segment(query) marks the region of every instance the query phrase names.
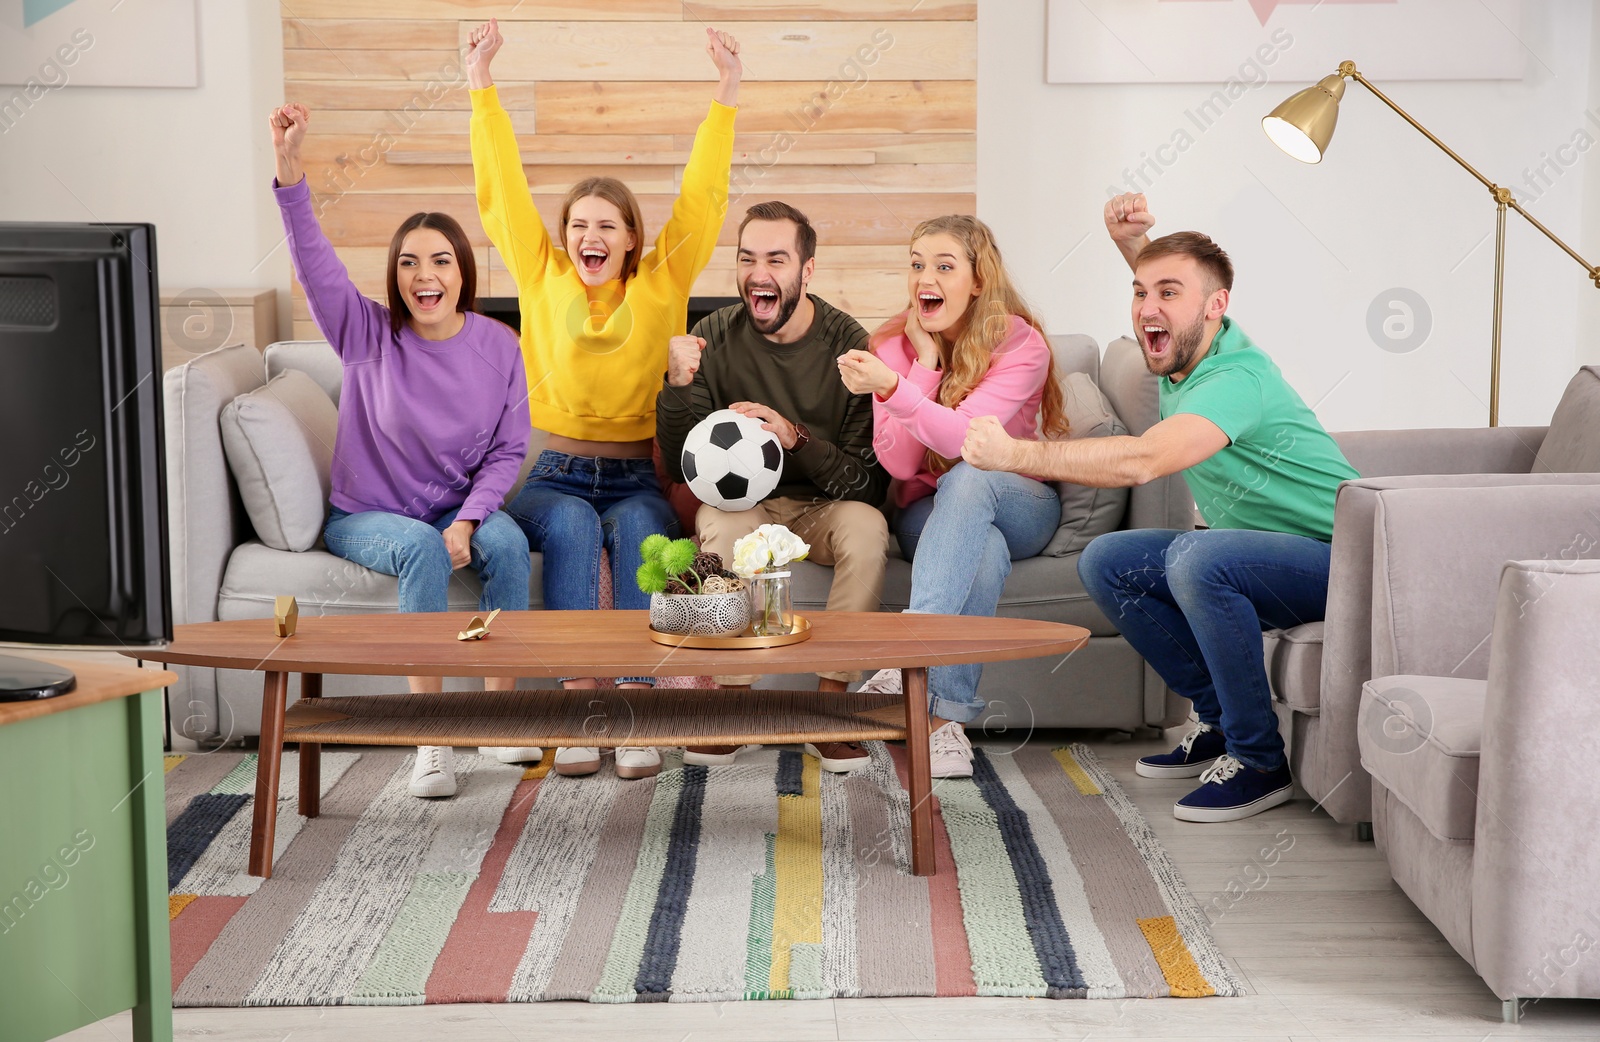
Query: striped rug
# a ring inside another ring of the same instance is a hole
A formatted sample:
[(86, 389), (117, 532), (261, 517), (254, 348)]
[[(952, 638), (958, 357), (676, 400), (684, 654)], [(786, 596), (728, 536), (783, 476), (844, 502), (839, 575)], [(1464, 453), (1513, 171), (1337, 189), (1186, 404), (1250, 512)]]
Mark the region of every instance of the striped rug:
[(937, 876), (909, 874), (909, 813), (903, 748), (871, 743), (872, 765), (847, 776), (826, 774), (814, 758), (776, 747), (746, 754), (730, 767), (684, 766), (676, 751), (656, 779), (622, 782), (609, 772), (572, 780), (457, 751), (458, 795), (429, 802), (406, 794), (412, 754), (405, 750), (324, 751), (321, 817), (307, 821), (296, 814), (297, 759), (286, 753), (280, 790), (274, 877), (266, 882), (245, 874), (256, 758), (233, 751), (168, 758), (169, 881), (175, 1003), (180, 1006), (383, 1004), (581, 1000), (610, 1003), (873, 996), (1199, 997), (1242, 993), (1163, 847), (1110, 775), (1083, 745), (977, 754), (973, 779), (936, 783)]

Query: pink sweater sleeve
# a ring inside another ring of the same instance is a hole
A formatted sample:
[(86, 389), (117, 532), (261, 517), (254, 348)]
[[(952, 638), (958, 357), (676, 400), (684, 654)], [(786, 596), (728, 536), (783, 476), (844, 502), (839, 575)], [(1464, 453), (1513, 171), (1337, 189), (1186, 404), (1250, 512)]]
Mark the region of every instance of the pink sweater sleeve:
[[(971, 420), (980, 416), (994, 415), (1010, 431), (1021, 410), (1036, 397), (1048, 373), (1051, 352), (1042, 335), (1019, 319), (1013, 318), (1011, 331), (994, 352), (990, 369), (978, 386), (954, 409), (939, 404), (911, 373), (923, 368), (904, 356), (908, 346), (902, 337), (886, 342), (880, 356), (903, 377), (886, 401), (874, 404), (894, 423), (881, 425), (877, 433), (901, 429), (919, 444), (907, 447), (895, 444), (892, 451), (914, 454), (920, 460), (924, 446), (947, 458), (958, 458)], [(905, 477), (892, 465), (880, 445), (879, 458), (895, 477)]]
[[(874, 432), (873, 446), (877, 458), (891, 476), (903, 481), (911, 479), (925, 469), (926, 454), (925, 447), (900, 419), (890, 412), (885, 402), (873, 394)], [(900, 386), (913, 382), (926, 389), (918, 393), (925, 395), (936, 389), (941, 374), (916, 363), (914, 350), (903, 335), (882, 342), (875, 353), (901, 377)]]

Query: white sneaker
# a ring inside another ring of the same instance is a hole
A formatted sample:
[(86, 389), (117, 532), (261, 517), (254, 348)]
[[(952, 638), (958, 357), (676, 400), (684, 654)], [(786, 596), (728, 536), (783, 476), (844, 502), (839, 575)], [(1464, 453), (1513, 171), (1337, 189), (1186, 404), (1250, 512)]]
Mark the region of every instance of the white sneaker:
[(617, 777), (624, 779), (640, 779), (655, 776), (661, 771), (662, 760), (659, 748), (647, 747), (617, 747), (615, 751), (615, 769)]
[(503, 763), (536, 763), (542, 760), (543, 750), (539, 747), (479, 747), (478, 751), (480, 755), (491, 758)]
[(951, 721), (942, 726), (930, 734), (930, 753), (931, 765), (930, 774), (932, 778), (969, 778), (973, 775), (972, 762), (973, 756), (971, 743), (965, 734), (961, 724)]
[(882, 669), (869, 678), (857, 689), (857, 693), (866, 693), (895, 695), (902, 694), (902, 674), (900, 669)]
[(553, 772), (565, 776), (582, 776), (592, 774), (598, 771), (600, 766), (600, 750), (596, 747), (563, 747), (556, 750), (553, 763)]
[(453, 749), (449, 747), (425, 746), (418, 747), (409, 786), (410, 794), (417, 797), (452, 797), (457, 790), (453, 761)]

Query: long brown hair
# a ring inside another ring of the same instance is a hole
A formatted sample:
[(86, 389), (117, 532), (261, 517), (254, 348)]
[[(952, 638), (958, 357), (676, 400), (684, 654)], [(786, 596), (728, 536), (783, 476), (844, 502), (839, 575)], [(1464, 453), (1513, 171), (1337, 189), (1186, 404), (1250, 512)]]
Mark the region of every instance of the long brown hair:
[[(928, 235), (944, 232), (960, 242), (972, 267), (979, 292), (969, 305), (965, 325), (953, 343), (940, 333), (930, 333), (938, 349), (943, 374), (936, 393), (937, 403), (954, 409), (983, 381), (991, 366), (993, 353), (1010, 332), (1012, 315), (1020, 318), (1043, 336), (1042, 326), (1018, 291), (1008, 273), (990, 228), (971, 215), (947, 215), (923, 221), (913, 230), (912, 243)], [(1043, 385), (1038, 430), (1047, 437), (1066, 435), (1068, 428), (1052, 352)], [(909, 311), (888, 320), (873, 333), (870, 343), (875, 351), (881, 343), (904, 332)], [(948, 470), (956, 461), (928, 450), (928, 465), (936, 474)]]
[(635, 244), (625, 255), (619, 277), (624, 283), (636, 273), (644, 247), (642, 211), (634, 194), (623, 182), (615, 178), (603, 176), (593, 176), (579, 181), (571, 187), (563, 201), (560, 216), (560, 234), (563, 247), (566, 242), (569, 217), (572, 206), (581, 199), (592, 196), (608, 201), (620, 211), (625, 228), (634, 236)]
[(387, 264), (387, 293), (390, 318), (391, 334), (397, 336), (410, 312), (409, 307), (400, 293), (398, 285), (398, 264), (403, 242), (411, 231), (422, 228), (439, 231), (449, 242), (462, 276), (461, 289), (455, 310), (462, 313), (473, 311), (475, 307), (476, 279), (475, 257), (470, 242), (460, 224), (448, 214), (437, 212), (417, 212), (402, 223), (391, 240)]

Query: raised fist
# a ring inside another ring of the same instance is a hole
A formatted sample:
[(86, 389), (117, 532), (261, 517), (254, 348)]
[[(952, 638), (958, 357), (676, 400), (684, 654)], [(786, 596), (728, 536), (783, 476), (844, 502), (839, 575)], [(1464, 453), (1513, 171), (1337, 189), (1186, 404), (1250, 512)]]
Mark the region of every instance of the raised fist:
[(738, 42), (731, 34), (706, 27), (707, 38), (706, 50), (717, 68), (720, 78), (737, 80), (742, 77), (742, 63), (738, 57), (740, 46)]
[(277, 152), (298, 155), (305, 136), (309, 119), (309, 110), (303, 105), (296, 103), (290, 103), (273, 110), (269, 118), (272, 131), (274, 148)]
[(669, 343), (669, 352), (667, 382), (672, 386), (681, 387), (690, 385), (701, 364), (702, 353), (706, 343), (704, 339), (696, 336), (683, 335), (672, 337)]
[(1124, 193), (1107, 201), (1104, 211), (1104, 218), (1109, 233), (1114, 242), (1120, 244), (1133, 242), (1146, 235), (1155, 224), (1155, 219), (1148, 211), (1146, 197), (1141, 193)]
[(466, 56), (467, 64), (489, 63), (504, 43), (504, 39), (498, 28), (497, 19), (492, 18), (487, 22), (473, 29), (469, 37), (469, 46)]

